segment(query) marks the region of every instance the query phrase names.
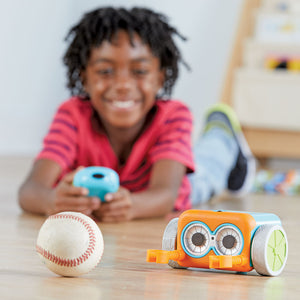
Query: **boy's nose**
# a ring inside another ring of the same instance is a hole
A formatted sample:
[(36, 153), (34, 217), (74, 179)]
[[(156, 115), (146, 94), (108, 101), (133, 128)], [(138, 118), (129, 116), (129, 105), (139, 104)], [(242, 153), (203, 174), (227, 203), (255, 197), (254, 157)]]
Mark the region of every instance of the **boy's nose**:
[(126, 89), (130, 88), (130, 87), (132, 83), (130, 75), (128, 71), (121, 71), (123, 72), (118, 72), (115, 77), (115, 83), (114, 81), (115, 88), (120, 89)]

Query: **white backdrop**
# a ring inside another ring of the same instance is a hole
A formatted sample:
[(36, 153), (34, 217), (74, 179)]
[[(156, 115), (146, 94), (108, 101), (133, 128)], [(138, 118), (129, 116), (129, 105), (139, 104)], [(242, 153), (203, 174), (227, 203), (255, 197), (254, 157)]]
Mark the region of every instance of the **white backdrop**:
[(182, 68), (178, 82), (173, 94), (173, 98), (179, 99), (188, 104), (194, 113), (195, 123), (194, 138), (198, 135), (201, 128), (205, 109), (218, 100), (220, 95), (223, 81), (232, 45), (241, 6), (243, 0), (150, 0), (146, 1), (138, 0), (121, 0), (117, 1), (93, 0), (86, 1), (82, 0), (12, 0), (6, 1), (0, 0), (0, 84), (1, 88), (0, 109), (0, 155), (35, 155), (40, 148), (43, 137), (47, 130), (57, 105), (68, 97), (69, 93), (66, 88), (65, 69), (62, 63), (62, 58), (66, 46), (64, 39), (68, 30), (81, 16), (84, 12), (102, 5), (110, 5), (130, 7), (134, 5), (149, 7), (162, 12), (169, 16), (170, 22), (177, 27), (182, 34), (188, 37), (188, 42), (177, 42), (185, 59), (193, 69), (191, 73)]

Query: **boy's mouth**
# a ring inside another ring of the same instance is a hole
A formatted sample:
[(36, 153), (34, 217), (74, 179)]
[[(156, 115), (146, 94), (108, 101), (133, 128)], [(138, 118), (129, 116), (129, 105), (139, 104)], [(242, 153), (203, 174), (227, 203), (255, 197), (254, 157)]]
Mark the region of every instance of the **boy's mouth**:
[(105, 101), (112, 109), (119, 110), (128, 111), (135, 108), (139, 103), (140, 102), (135, 100), (129, 99), (131, 100), (105, 100)]
[(122, 109), (128, 109), (134, 106), (136, 102), (134, 100), (130, 100), (122, 101), (114, 100), (116, 101), (112, 101), (111, 103), (114, 107)]

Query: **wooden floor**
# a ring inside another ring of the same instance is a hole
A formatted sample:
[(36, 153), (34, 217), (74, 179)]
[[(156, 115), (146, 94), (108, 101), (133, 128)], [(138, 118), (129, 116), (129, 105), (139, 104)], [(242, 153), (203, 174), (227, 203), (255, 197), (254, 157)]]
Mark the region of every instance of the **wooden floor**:
[(146, 250), (150, 248), (155, 249), (161, 249), (161, 240), (164, 229), (168, 221), (164, 219), (145, 220), (118, 224), (98, 224), (104, 236), (105, 248), (102, 260), (98, 267), (86, 275), (76, 278), (66, 278), (57, 276), (48, 270), (40, 261), (35, 251), (35, 244), (38, 232), (46, 217), (23, 214), (17, 204), (16, 192), (31, 163), (30, 159), (12, 158), (1, 157), (0, 162), (0, 234), (1, 238), (0, 251), (1, 255), (0, 270), (0, 299), (84, 299), (88, 300), (101, 299), (237, 299), (299, 299), (300, 291), (300, 257), (298, 261), (300, 245), (300, 197), (264, 196), (250, 195), (243, 199), (230, 199), (222, 198), (216, 199), (209, 205), (202, 208), (221, 209), (228, 209), (277, 213), (281, 219), (289, 240), (289, 256), (286, 267), (281, 275), (277, 277), (268, 277), (260, 276), (254, 271), (244, 275), (228, 272), (218, 272), (210, 270), (186, 270), (172, 269), (167, 265), (163, 265), (146, 262)]

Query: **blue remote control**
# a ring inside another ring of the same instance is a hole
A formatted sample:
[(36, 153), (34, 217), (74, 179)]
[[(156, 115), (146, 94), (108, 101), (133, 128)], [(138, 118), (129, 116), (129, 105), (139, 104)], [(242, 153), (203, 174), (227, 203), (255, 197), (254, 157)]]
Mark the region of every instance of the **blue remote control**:
[(96, 196), (100, 198), (102, 202), (105, 202), (104, 196), (108, 193), (112, 193), (117, 191), (119, 187), (119, 177), (117, 173), (113, 170), (109, 168), (103, 167), (91, 166), (93, 167), (87, 167), (77, 172), (74, 177), (73, 184), (75, 186), (83, 187), (88, 188), (89, 192), (88, 196)]

